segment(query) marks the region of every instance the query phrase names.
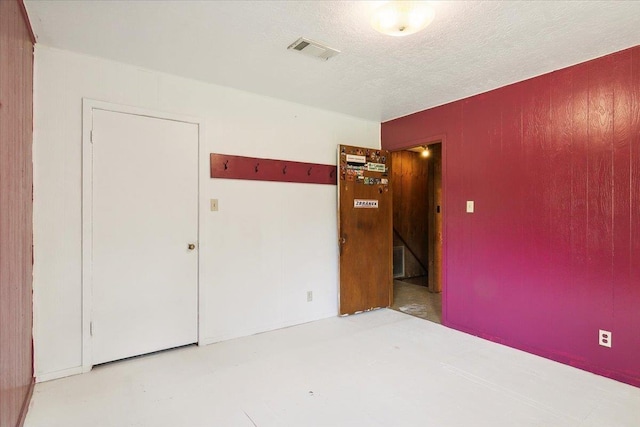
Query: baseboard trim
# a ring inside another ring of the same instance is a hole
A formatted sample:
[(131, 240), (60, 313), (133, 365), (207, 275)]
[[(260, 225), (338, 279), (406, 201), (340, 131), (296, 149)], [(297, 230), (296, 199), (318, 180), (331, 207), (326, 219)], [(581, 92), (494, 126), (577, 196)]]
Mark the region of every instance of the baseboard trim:
[(233, 333), (208, 336), (205, 337), (198, 342), (198, 346), (206, 346), (212, 344), (231, 340), (265, 333), (275, 331), (281, 329), (297, 326), (322, 320), (329, 318), (338, 316), (338, 312), (333, 310), (330, 312), (322, 313), (310, 318), (299, 319), (291, 321), (272, 324), (265, 328), (255, 329), (250, 329), (239, 331)]
[(85, 372), (82, 366), (76, 367), (58, 371), (37, 375), (36, 380), (37, 383), (53, 380), (74, 375), (80, 374)]
[(22, 427), (24, 424), (29, 407), (33, 393), (35, 385), (35, 377), (32, 377), (31, 381), (28, 387), (26, 395), (21, 408), (20, 415), (18, 421), (17, 427)]

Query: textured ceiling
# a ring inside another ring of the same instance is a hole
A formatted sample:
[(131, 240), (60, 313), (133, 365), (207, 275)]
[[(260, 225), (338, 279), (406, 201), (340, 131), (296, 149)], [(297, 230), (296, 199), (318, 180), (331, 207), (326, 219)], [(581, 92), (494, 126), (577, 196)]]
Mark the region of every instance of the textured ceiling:
[[(384, 121), (512, 83), (629, 47), (640, 44), (640, 1), (613, 2), (579, 1), (431, 2), (436, 9), (436, 19), (425, 31), (401, 38), (380, 35), (369, 26), (370, 10), (382, 2), (348, 1), (47, 1), (26, 0), (26, 5), (38, 43), (257, 93), (377, 121)], [(343, 51), (340, 55), (325, 62), (289, 51), (285, 48), (302, 35)]]

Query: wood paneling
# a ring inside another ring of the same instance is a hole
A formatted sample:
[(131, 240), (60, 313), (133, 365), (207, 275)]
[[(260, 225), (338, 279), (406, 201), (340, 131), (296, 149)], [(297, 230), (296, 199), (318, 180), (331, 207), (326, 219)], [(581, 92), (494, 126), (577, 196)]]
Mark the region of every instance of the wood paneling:
[[(628, 281), (623, 280), (615, 284), (613, 299), (619, 303), (613, 325), (614, 330), (627, 323), (636, 327), (634, 328), (625, 328), (623, 334), (618, 334), (622, 337), (624, 353), (620, 357), (624, 358), (624, 366), (637, 366), (637, 356), (640, 349), (638, 334), (638, 325), (640, 325), (640, 275), (640, 263), (638, 259), (640, 252), (640, 124), (640, 49), (634, 49), (631, 60), (632, 71), (630, 85), (626, 90), (630, 98), (628, 111), (629, 129), (630, 186), (629, 209), (630, 218), (629, 225), (629, 266), (630, 276)], [(630, 374), (640, 376), (637, 372), (638, 368), (631, 368)], [(618, 264), (615, 269), (624, 269), (623, 265)], [(623, 183), (623, 190), (627, 183)], [(620, 194), (622, 199), (625, 194)]]
[(428, 286), (430, 292), (442, 292), (442, 228), (443, 224), (442, 219), (443, 202), (442, 195), (442, 148), (441, 144), (434, 144), (429, 147), (431, 153), (429, 161), (427, 184), (427, 197), (428, 201), (427, 214), (428, 223), (427, 228), (428, 268)]
[(21, 3), (16, 0), (0, 1), (0, 427), (12, 427), (22, 424), (25, 415), (33, 385), (32, 328), (32, 124), (33, 45), (28, 24), (25, 20)]
[[(417, 259), (418, 263), (405, 271), (405, 277), (413, 277), (426, 274), (428, 262), (427, 232), (428, 220), (427, 216), (428, 202), (427, 182), (429, 160), (421, 157), (420, 153), (409, 151), (400, 151), (391, 153), (392, 163), (392, 177), (391, 182), (393, 189), (393, 226), (394, 230), (405, 245), (405, 258), (413, 256)], [(412, 266), (408, 263), (405, 268)]]
[[(443, 135), (443, 168), (445, 237), (444, 248), (444, 324), (474, 334), (639, 386), (640, 322), (640, 190), (640, 47), (636, 47), (496, 90), (382, 124), (382, 144), (385, 149), (398, 150)], [(612, 331), (613, 348), (607, 349), (597, 345), (598, 328)], [(465, 200), (475, 200), (475, 214), (465, 213)]]

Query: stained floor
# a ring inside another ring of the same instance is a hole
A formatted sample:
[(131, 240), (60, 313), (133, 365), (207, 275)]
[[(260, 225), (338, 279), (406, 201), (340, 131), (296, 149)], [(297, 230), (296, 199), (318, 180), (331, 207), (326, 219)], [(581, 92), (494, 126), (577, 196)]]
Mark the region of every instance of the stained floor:
[(418, 278), (415, 280), (394, 280), (394, 300), (391, 308), (423, 319), (438, 323), (442, 323), (442, 293), (429, 293), (426, 283), (419, 285), (414, 283), (420, 283), (427, 279)]
[(203, 347), (188, 347), (101, 366), (86, 374), (37, 384), (25, 425), (29, 427), (177, 427), (316, 427), (364, 426), (439, 427), (531, 427), (636, 427), (640, 425), (640, 389), (484, 340), (392, 310), (383, 309), (347, 317), (337, 317)]

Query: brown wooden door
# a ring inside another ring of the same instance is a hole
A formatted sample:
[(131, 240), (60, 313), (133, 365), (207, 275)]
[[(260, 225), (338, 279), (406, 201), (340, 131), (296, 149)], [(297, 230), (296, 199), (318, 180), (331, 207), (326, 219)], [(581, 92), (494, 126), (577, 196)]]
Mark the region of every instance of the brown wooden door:
[(338, 154), (339, 158), (338, 196), (339, 200), (339, 222), (338, 226), (340, 250), (340, 314), (350, 314), (391, 305), (393, 293), (392, 278), (392, 195), (390, 181), (390, 172), (391, 159), (388, 151), (340, 145)]

